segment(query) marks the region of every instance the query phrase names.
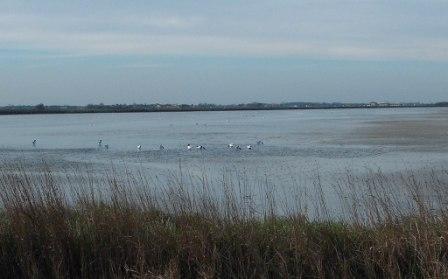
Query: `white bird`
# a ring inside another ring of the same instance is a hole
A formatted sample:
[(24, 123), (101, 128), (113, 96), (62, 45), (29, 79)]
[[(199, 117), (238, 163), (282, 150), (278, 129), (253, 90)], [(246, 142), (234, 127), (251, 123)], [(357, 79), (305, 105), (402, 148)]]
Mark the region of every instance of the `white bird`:
[(200, 150), (205, 150), (205, 147), (201, 145), (196, 146), (196, 148)]
[(189, 144), (187, 144), (187, 150), (191, 150), (192, 148), (193, 147)]
[(37, 142), (37, 139), (33, 139), (32, 143), (33, 147), (35, 147)]
[(142, 146), (140, 145), (138, 145), (137, 148), (139, 151), (141, 150)]
[(252, 145), (247, 145), (247, 147), (246, 148), (250, 150), (252, 149)]
[(229, 149), (230, 148), (233, 148), (235, 146), (233, 145), (235, 144), (232, 143), (228, 144)]

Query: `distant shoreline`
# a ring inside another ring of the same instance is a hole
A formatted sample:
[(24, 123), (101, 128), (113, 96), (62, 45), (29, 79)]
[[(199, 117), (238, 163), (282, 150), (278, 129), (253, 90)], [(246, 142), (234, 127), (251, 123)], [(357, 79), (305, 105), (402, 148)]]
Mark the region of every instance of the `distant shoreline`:
[(131, 113), (154, 112), (188, 112), (211, 111), (248, 111), (271, 110), (303, 110), (326, 109), (374, 109), (397, 108), (411, 108), (434, 107), (448, 107), (448, 102), (430, 103), (378, 103), (374, 102), (368, 103), (319, 103), (297, 102), (276, 104), (260, 103), (252, 103), (233, 105), (199, 104), (197, 105), (175, 104), (137, 104), (127, 105), (123, 104), (111, 105), (105, 105), (101, 104), (97, 105), (77, 106), (46, 106), (42, 104), (34, 106), (6, 106), (0, 107), (0, 115), (46, 114), (73, 114), (96, 113)]

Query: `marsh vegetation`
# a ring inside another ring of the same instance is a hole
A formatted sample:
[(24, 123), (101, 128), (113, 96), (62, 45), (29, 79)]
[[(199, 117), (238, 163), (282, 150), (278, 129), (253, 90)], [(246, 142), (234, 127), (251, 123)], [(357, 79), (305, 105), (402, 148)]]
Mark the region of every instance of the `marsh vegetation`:
[(205, 175), (193, 175), (180, 169), (162, 181), (136, 171), (110, 169), (100, 176), (77, 170), (56, 173), (45, 164), (31, 172), (16, 164), (2, 165), (0, 176), (0, 271), (3, 278), (93, 278), (215, 278), (255, 278), (264, 277), (345, 278), (349, 277), (376, 278), (422, 277), (443, 278), (448, 275), (448, 207), (448, 171), (443, 169), (426, 170), (423, 175), (410, 171), (390, 176), (379, 171), (368, 171), (362, 175), (354, 175), (347, 171), (343, 178), (333, 181), (333, 188), (339, 199), (339, 205), (344, 217), (334, 215), (317, 175), (313, 192), (308, 194), (284, 193), (290, 202), (287, 207), (267, 178), (256, 195), (247, 191), (243, 177), (228, 177), (224, 174), (220, 180), (212, 181)]

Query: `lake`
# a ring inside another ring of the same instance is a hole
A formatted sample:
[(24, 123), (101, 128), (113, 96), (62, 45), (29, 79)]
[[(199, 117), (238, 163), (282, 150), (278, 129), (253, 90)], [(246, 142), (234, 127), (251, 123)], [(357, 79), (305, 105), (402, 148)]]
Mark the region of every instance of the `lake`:
[[(398, 108), (394, 109), (359, 109), (202, 112), (96, 114), (22, 115), (0, 116), (0, 156), (3, 163), (18, 162), (29, 170), (43, 161), (60, 171), (75, 165), (88, 165), (90, 169), (100, 172), (115, 166), (123, 166), (127, 169), (139, 169), (151, 176), (161, 177), (181, 166), (192, 175), (202, 176), (206, 174), (213, 179), (220, 179), (225, 172), (231, 172), (238, 176), (243, 175), (255, 189), (262, 181), (269, 180), (269, 184), (278, 189), (289, 189), (293, 187), (312, 187), (317, 173), (329, 190), (336, 178), (344, 175), (347, 170), (363, 175), (367, 170), (380, 169), (384, 172), (392, 174), (408, 170), (419, 170), (430, 167), (443, 168), (448, 164), (448, 108)], [(187, 144), (204, 146), (206, 150), (186, 149)], [(227, 146), (231, 143), (241, 146), (241, 151)], [(100, 139), (104, 142), (101, 147), (97, 145)], [(35, 147), (32, 143), (33, 139), (38, 139)], [(248, 150), (246, 145), (252, 145), (254, 149)], [(263, 141), (263, 145), (257, 145), (257, 141)], [(165, 149), (159, 150), (161, 143)], [(104, 149), (106, 143), (110, 148)], [(141, 144), (141, 150), (136, 149)]]

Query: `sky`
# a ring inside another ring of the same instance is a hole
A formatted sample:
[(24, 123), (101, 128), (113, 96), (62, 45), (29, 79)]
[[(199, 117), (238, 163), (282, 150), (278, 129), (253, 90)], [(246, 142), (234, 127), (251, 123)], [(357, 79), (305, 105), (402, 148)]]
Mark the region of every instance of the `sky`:
[(399, 1), (336, 1), (265, 0), (249, 1), (218, 0), (200, 1), (98, 0), (94, 1), (42, 0), (36, 1), (0, 0), (0, 105), (18, 104), (83, 105), (93, 103), (214, 103), (227, 104), (251, 102), (285, 102), (289, 101), (352, 102), (384, 101), (393, 102), (434, 102), (448, 100), (448, 1)]

